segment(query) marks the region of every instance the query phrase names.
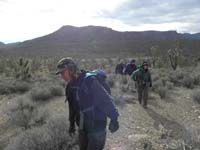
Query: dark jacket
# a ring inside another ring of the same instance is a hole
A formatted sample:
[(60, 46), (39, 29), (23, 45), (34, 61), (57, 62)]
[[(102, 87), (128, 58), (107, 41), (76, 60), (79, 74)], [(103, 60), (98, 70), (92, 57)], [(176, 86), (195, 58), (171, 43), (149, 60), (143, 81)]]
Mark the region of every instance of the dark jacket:
[(132, 73), (132, 76), (131, 76), (133, 80), (137, 81), (138, 86), (150, 86), (151, 88), (152, 84), (151, 73), (150, 74), (149, 70), (144, 70), (144, 68), (142, 67)]
[(107, 118), (108, 116), (111, 120), (115, 120), (117, 119), (119, 115), (113, 103), (113, 99), (110, 95), (94, 76), (86, 78), (86, 73), (81, 73), (78, 78), (74, 80), (69, 83), (66, 89), (66, 96), (69, 102), (69, 111), (71, 111), (69, 114), (69, 119), (71, 124), (73, 125), (76, 120), (78, 127), (87, 131), (93, 131), (104, 130), (106, 127), (107, 122)]
[(125, 64), (121, 63), (119, 65), (118, 63), (115, 69), (115, 73), (117, 74), (121, 74), (122, 76), (123, 72), (123, 71), (126, 66)]
[(127, 64), (124, 70), (124, 74), (127, 75), (131, 75), (136, 69), (137, 71), (137, 67), (134, 63), (131, 63)]

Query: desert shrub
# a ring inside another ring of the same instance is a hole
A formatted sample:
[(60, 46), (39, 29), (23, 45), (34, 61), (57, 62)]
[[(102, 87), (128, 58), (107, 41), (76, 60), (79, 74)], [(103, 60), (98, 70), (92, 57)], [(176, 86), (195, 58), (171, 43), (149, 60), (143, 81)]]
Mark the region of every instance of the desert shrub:
[(172, 83), (174, 83), (175, 86), (181, 86), (182, 79), (184, 78), (185, 74), (183, 71), (174, 71), (176, 72), (172, 72), (169, 74), (169, 78)]
[(66, 85), (66, 83), (62, 80), (57, 80), (56, 83), (57, 81), (59, 85), (63, 87), (67, 86)]
[(193, 125), (188, 125), (186, 128), (186, 130), (184, 134), (183, 133), (183, 137), (185, 149), (192, 150), (194, 149), (195, 150), (197, 149), (198, 150), (198, 149), (200, 146), (200, 141), (199, 143), (200, 139), (200, 135), (199, 137), (200, 133), (200, 128)]
[(122, 85), (121, 87), (121, 91), (125, 93), (129, 91), (129, 89), (128, 85)]
[(74, 143), (73, 144), (72, 139), (69, 139), (68, 129), (68, 125), (67, 123), (68, 121), (65, 115), (59, 115), (55, 116), (47, 122), (46, 127), (48, 130), (48, 134), (52, 142), (51, 142), (50, 146), (52, 149), (53, 150), (59, 150), (63, 148), (68, 149), (72, 148)]
[(110, 87), (110, 88), (114, 88), (115, 84), (115, 83), (113, 79), (108, 79), (107, 81)]
[(46, 109), (42, 107), (37, 107), (37, 109), (35, 109), (34, 113), (31, 120), (31, 125), (34, 126), (40, 126), (46, 123), (46, 122), (49, 117), (49, 110)]
[(152, 75), (152, 81), (154, 82), (158, 80), (159, 80), (160, 76), (159, 78), (159, 75)]
[(11, 125), (13, 125), (21, 127), (25, 129), (28, 129), (32, 127), (30, 126), (36, 126), (41, 125), (45, 123), (48, 117), (48, 113), (49, 114), (46, 109), (42, 108), (43, 109), (40, 109), (34, 105), (32, 101), (27, 97), (29, 96), (20, 96), (16, 98), (15, 98), (10, 105), (6, 109), (6, 113), (7, 113), (9, 117), (9, 121)]
[(48, 121), (47, 124), (39, 128), (34, 128), (30, 130), (28, 130), (21, 134), (11, 140), (9, 145), (7, 146), (5, 150), (67, 150), (76, 150), (78, 149), (77, 145), (77, 141), (76, 138), (73, 138), (69, 137), (67, 120), (65, 115), (58, 115), (60, 116), (56, 116)]
[(170, 80), (166, 77), (161, 77), (160, 79), (162, 82), (163, 86), (166, 86), (166, 82)]
[(200, 75), (195, 75), (194, 78), (194, 85), (200, 85)]
[(127, 76), (122, 76), (121, 81), (121, 83), (125, 85), (125, 84), (129, 83), (128, 82)]
[(0, 83), (0, 95), (9, 94), (10, 92), (10, 87), (8, 83)]
[(194, 101), (200, 104), (200, 90), (197, 90), (193, 92), (192, 95)]
[(162, 80), (159, 79), (159, 80), (153, 82), (152, 85), (153, 83), (152, 89), (155, 93), (159, 88), (163, 86), (163, 84)]
[(63, 96), (63, 88), (61, 86), (55, 85), (56, 86), (51, 86), (50, 89), (50, 93), (54, 96)]
[(46, 79), (45, 81), (39, 82), (36, 83), (34, 89), (33, 87), (31, 91), (30, 92), (30, 96), (33, 101), (47, 101), (52, 98), (56, 96), (63, 96), (64, 94), (64, 89), (59, 83), (54, 80)]
[(14, 125), (22, 127), (26, 129), (30, 128), (30, 124), (31, 120), (32, 119), (35, 112), (35, 107), (31, 101), (25, 96), (22, 96), (15, 98), (11, 104), (9, 106), (6, 113), (8, 114), (10, 123)]
[(116, 75), (112, 74), (107, 74), (107, 79), (106, 79), (111, 88), (114, 88), (115, 86), (115, 80), (118, 80)]
[(46, 101), (53, 97), (49, 89), (47, 88), (49, 87), (42, 87), (44, 88), (40, 87), (36, 87), (34, 88), (30, 91), (31, 100), (32, 99), (34, 101)]
[(183, 85), (184, 87), (189, 88), (193, 88), (194, 86), (194, 81), (192, 77), (188, 75), (186, 75), (185, 77), (184, 75), (183, 81), (182, 79)]
[(174, 84), (171, 82), (167, 81), (166, 84), (167, 89), (171, 90), (172, 88), (173, 90)]
[(161, 99), (165, 99), (167, 94), (167, 88), (162, 86), (158, 88), (157, 91)]
[(31, 88), (29, 83), (22, 81), (17, 81), (15, 82), (14, 82), (10, 88), (11, 92), (14, 93), (18, 93), (16, 92), (23, 93), (29, 91), (30, 89)]
[(124, 98), (121, 94), (117, 93), (119, 94), (115, 94), (113, 95), (114, 101), (114, 103), (119, 107), (124, 107), (126, 103)]
[(27, 82), (21, 81), (4, 81), (0, 83), (0, 95), (7, 94), (18, 93), (22, 93), (26, 92), (30, 90), (30, 86)]

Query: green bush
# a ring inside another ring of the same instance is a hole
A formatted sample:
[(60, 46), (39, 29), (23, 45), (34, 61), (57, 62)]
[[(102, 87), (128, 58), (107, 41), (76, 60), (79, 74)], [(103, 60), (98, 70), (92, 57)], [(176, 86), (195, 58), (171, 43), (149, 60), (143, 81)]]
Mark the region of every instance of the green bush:
[(121, 81), (122, 84), (126, 85), (128, 82), (127, 76), (122, 76)]
[(114, 102), (118, 107), (122, 107), (123, 108), (126, 104), (126, 102), (124, 98), (121, 94), (118, 93), (113, 96), (114, 100)]
[(9, 145), (4, 149), (7, 150), (78, 150), (77, 142), (77, 138), (71, 138), (68, 133), (68, 126), (67, 122), (68, 122), (65, 115), (58, 115), (60, 116), (56, 116), (47, 122), (47, 124), (39, 128), (35, 128), (28, 130), (21, 134), (11, 140), (10, 141)]
[(34, 114), (32, 117), (31, 124), (32, 122), (32, 126), (40, 126), (46, 123), (46, 122), (49, 117), (49, 111), (48, 110), (43, 108), (44, 107), (37, 107), (37, 109), (35, 109)]
[(35, 112), (34, 112), (36, 108), (35, 107), (31, 101), (26, 97), (25, 96), (22, 96), (15, 98), (9, 107), (8, 106), (7, 113), (9, 117), (9, 120), (12, 125), (14, 125), (22, 127), (26, 129), (30, 128), (30, 123), (33, 116)]
[(200, 85), (200, 75), (195, 75), (194, 78), (194, 85)]
[(44, 88), (40, 87), (37, 87), (33, 88), (30, 92), (31, 99), (34, 101), (46, 101), (53, 97), (53, 94), (52, 96), (51, 92), (48, 87), (42, 87)]
[(33, 103), (28, 97), (29, 96), (20, 96), (16, 98), (15, 98), (10, 105), (6, 108), (6, 112), (8, 115), (10, 124), (12, 125), (21, 127), (25, 129), (25, 130), (31, 128), (31, 126), (36, 126), (45, 124), (48, 117), (48, 113), (49, 114), (46, 109), (42, 108), (41, 109), (37, 107)]
[(157, 88), (157, 91), (161, 99), (165, 99), (167, 94), (167, 90), (168, 91), (166, 87), (161, 86), (161, 88), (160, 86), (158, 90)]
[(121, 87), (121, 91), (125, 93), (129, 91), (129, 89), (128, 85), (122, 85)]
[(115, 83), (113, 79), (108, 79), (107, 81), (110, 87), (110, 88), (114, 88), (115, 84)]
[(182, 71), (174, 71), (176, 72), (171, 72), (169, 75), (170, 82), (174, 83), (175, 86), (181, 86), (182, 85), (182, 81), (185, 75), (186, 74)]
[(10, 87), (8, 83), (0, 83), (0, 95), (9, 94), (10, 94)]
[(185, 149), (192, 150), (199, 150), (200, 145), (199, 140), (200, 142), (200, 138), (199, 134), (200, 136), (200, 131), (199, 127), (192, 125), (186, 125), (186, 130), (183, 135), (183, 139), (185, 143)]
[(4, 81), (0, 83), (0, 95), (8, 94), (17, 93), (23, 93), (29, 91), (31, 87), (30, 86), (27, 82), (21, 81)]
[[(120, 78), (120, 77), (115, 75), (113, 74), (108, 74), (107, 77), (107, 79), (106, 79), (110, 87), (113, 88), (115, 87), (115, 81), (121, 79)], [(117, 78), (119, 77), (119, 79)]]
[(158, 89), (163, 86), (163, 84), (162, 79), (161, 81), (160, 79), (155, 81), (151, 84), (153, 84), (152, 89), (154, 92), (157, 92)]
[(192, 96), (194, 101), (200, 104), (200, 90), (197, 90), (193, 92)]
[(152, 81), (154, 82), (158, 80), (159, 80), (160, 76), (159, 78), (159, 75), (152, 75)]
[(50, 87), (50, 91), (51, 95), (56, 96), (63, 96), (63, 88), (60, 86), (57, 85)]
[(172, 88), (173, 90), (174, 84), (171, 82), (167, 81), (166, 84), (167, 89), (171, 90)]
[(18, 93), (16, 92), (22, 93), (26, 92), (30, 90), (30, 84), (26, 82), (22, 81), (17, 81), (15, 82), (14, 82), (10, 88), (10, 89), (12, 93)]
[(183, 81), (182, 79), (183, 85), (184, 87), (189, 88), (190, 88), (190, 89), (194, 87), (194, 81), (192, 77), (188, 75), (186, 76), (184, 76)]

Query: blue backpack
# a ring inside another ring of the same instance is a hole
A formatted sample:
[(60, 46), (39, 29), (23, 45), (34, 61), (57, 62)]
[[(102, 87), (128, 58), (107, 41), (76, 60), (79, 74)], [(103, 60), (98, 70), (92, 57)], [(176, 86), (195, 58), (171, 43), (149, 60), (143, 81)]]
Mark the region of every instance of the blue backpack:
[(87, 79), (91, 77), (95, 77), (98, 81), (109, 94), (111, 94), (111, 90), (109, 85), (106, 79), (107, 77), (106, 72), (104, 70), (100, 69), (90, 72), (86, 72), (85, 79)]

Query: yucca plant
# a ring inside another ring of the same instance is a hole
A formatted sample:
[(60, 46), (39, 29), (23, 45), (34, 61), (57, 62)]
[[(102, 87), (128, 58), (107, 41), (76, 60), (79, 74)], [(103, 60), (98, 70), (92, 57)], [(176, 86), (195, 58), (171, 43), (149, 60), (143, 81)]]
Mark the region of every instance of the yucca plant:
[(23, 59), (25, 58), (21, 58), (17, 61), (15, 69), (15, 76), (17, 79), (26, 80), (30, 78), (31, 77), (30, 68), (30, 64), (29, 60)]

